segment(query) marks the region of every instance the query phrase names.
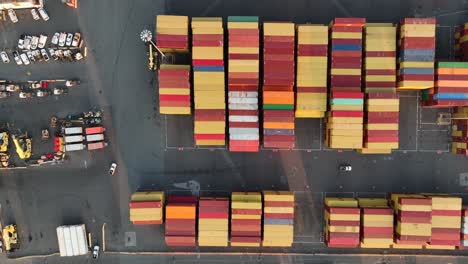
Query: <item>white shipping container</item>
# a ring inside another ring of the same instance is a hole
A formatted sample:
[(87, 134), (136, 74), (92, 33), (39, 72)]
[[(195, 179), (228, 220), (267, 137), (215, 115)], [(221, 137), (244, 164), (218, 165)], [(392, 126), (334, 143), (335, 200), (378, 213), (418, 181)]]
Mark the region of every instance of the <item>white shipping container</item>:
[(103, 141), (104, 139), (104, 135), (102, 134), (91, 134), (86, 136), (86, 140), (89, 142), (96, 141)]
[(258, 136), (259, 130), (258, 128), (229, 128), (229, 133), (232, 134), (257, 134)]
[(83, 132), (83, 128), (81, 127), (68, 127), (66, 128), (65, 129), (65, 134), (67, 135), (78, 134), (82, 134)]
[(245, 97), (253, 98), (257, 98), (258, 96), (258, 92), (241, 92), (243, 91), (237, 92), (232, 92), (232, 91), (228, 93), (229, 98), (230, 97), (240, 97), (247, 98)]
[(82, 142), (85, 138), (84, 136), (80, 135), (76, 135), (72, 136), (65, 136), (65, 143), (73, 143)]
[(78, 144), (69, 144), (65, 145), (65, 151), (76, 151), (85, 149), (86, 146), (84, 144), (80, 143)]
[(230, 103), (229, 102), (228, 109), (235, 110), (258, 110), (258, 104), (242, 104), (234, 103)]
[(230, 97), (228, 100), (229, 103), (240, 104), (258, 104), (258, 98), (236, 98)]
[(258, 122), (259, 120), (258, 116), (246, 116), (234, 115), (230, 115), (229, 117), (229, 121), (232, 122)]
[(254, 134), (230, 134), (229, 138), (231, 139), (229, 140), (259, 140), (259, 136)]
[(61, 226), (57, 227), (56, 232), (57, 230), (57, 235), (59, 246), (60, 256), (73, 256), (84, 255), (88, 253), (88, 247), (85, 226), (83, 225)]

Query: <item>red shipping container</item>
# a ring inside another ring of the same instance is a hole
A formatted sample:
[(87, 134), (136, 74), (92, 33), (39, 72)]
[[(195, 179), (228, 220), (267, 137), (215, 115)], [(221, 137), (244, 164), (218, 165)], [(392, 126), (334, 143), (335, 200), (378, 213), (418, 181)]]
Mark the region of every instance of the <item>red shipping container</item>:
[(360, 57), (333, 57), (331, 60), (332, 64), (333, 62), (344, 63), (357, 63), (361, 64), (362, 62), (362, 58)]
[(357, 246), (359, 243), (359, 237), (355, 238), (333, 238), (328, 240), (329, 245), (330, 244), (341, 245), (353, 245)]
[(229, 47), (259, 47), (259, 43), (258, 40), (240, 40), (236, 41), (230, 40), (229, 43)]
[(362, 26), (353, 26), (342, 24), (336, 24), (336, 23), (332, 25), (331, 30), (333, 32), (362, 32)]
[(398, 136), (394, 137), (386, 137), (380, 136), (382, 137), (376, 136), (369, 137), (368, 135), (367, 140), (367, 142), (397, 142), (399, 141), (399, 137)]
[(194, 114), (200, 116), (200, 118), (205, 117), (212, 116), (225, 117), (225, 110), (223, 109), (196, 109), (194, 112), (196, 113)]
[(460, 244), (460, 240), (455, 239), (449, 240), (437, 240), (431, 239), (431, 243), (429, 244), (434, 245), (451, 246), (459, 246)]
[(217, 40), (193, 40), (192, 42), (192, 46), (195, 47), (221, 47), (224, 45), (223, 41)]
[(161, 208), (162, 201), (131, 201), (129, 205), (130, 208)]
[(340, 87), (336, 86), (332, 86), (331, 89), (331, 91), (340, 92), (357, 92), (361, 91), (361, 88), (359, 86), (351, 87), (345, 87), (347, 86)]
[[(372, 99), (397, 99), (399, 98), (399, 94), (395, 92), (371, 92), (366, 94), (367, 98)], [(379, 113), (378, 111), (377, 113)], [(398, 116), (397, 114), (396, 116)]]
[(218, 41), (223, 42), (224, 40), (224, 35), (222, 34), (193, 34), (192, 37), (192, 41), (207, 41), (205, 40), (212, 41)]
[(385, 117), (386, 118), (398, 118), (399, 116), (399, 112), (368, 112), (367, 115), (368, 117), (377, 118)]
[(195, 237), (193, 236), (165, 236), (165, 241), (168, 246), (195, 246)]
[(261, 231), (233, 231), (231, 225), (231, 242), (233, 237), (261, 237)]
[(333, 21), (333, 25), (336, 26), (346, 26), (361, 27), (365, 25), (366, 21), (366, 19), (364, 18), (334, 18)]
[(286, 123), (290, 123), (294, 122), (295, 118), (293, 117), (283, 117), (267, 116), (269, 117), (264, 117), (263, 122), (277, 122)]
[[(359, 75), (331, 75), (331, 82), (334, 84), (338, 84), (343, 85), (352, 86), (351, 83), (359, 83), (360, 85), (361, 79), (362, 77)], [(348, 84), (350, 85), (347, 85)]]
[(185, 79), (185, 80), (181, 78), (179, 79), (175, 79), (178, 77), (172, 77), (168, 78), (163, 77), (158, 80), (159, 87), (162, 88), (190, 88), (190, 84), (188, 79)]
[(180, 204), (184, 206), (187, 205), (193, 205), (197, 203), (198, 199), (198, 198), (194, 196), (180, 195), (170, 195), (168, 198), (168, 202), (171, 203), (175, 203), (173, 204), (169, 204), (172, 206), (178, 206), (178, 204)]
[(435, 38), (433, 37), (405, 37), (400, 40), (400, 49), (410, 49), (429, 50), (434, 50), (435, 48)]
[(389, 227), (369, 227), (363, 226), (362, 229), (363, 232), (367, 234), (368, 233), (373, 233), (386, 234), (390, 234), (393, 236), (394, 229), (393, 226)]
[(360, 226), (360, 222), (359, 220), (355, 221), (343, 220), (328, 220), (329, 225), (332, 226)]
[(258, 60), (259, 58), (259, 54), (245, 54), (229, 53), (228, 58), (230, 59), (247, 60)]
[(284, 54), (294, 54), (294, 41), (290, 42), (264, 42), (263, 45), (263, 53), (266, 54), (270, 53), (271, 54), (275, 53)]
[(184, 42), (184, 41), (188, 43), (188, 35), (178, 35), (160, 34), (158, 33), (156, 37), (156, 40), (157, 42), (162, 41), (175, 41)]
[(159, 106), (162, 107), (190, 107), (191, 105), (190, 101), (189, 100), (183, 101), (161, 101), (160, 99)]
[(258, 122), (229, 122), (229, 127), (232, 128), (258, 128), (259, 126)]
[(158, 48), (178, 49), (188, 49), (188, 45), (186, 41), (178, 41), (160, 40), (162, 41), (157, 41), (157, 45), (160, 47)]
[[(394, 51), (365, 51), (365, 57), (369, 58), (372, 57), (396, 57), (396, 52)], [(396, 65), (396, 62), (395, 63)]]
[(232, 214), (243, 215), (261, 215), (262, 211), (261, 209), (234, 209), (233, 207), (232, 212)]
[(325, 49), (313, 48), (305, 48), (303, 47), (299, 49), (297, 55), (300, 56), (312, 56), (323, 57), (327, 57), (328, 52), (329, 51)]
[(294, 111), (286, 110), (264, 110), (263, 113), (264, 118), (268, 116), (269, 117), (294, 117)]
[(170, 218), (166, 216), (166, 222), (170, 224), (172, 224), (172, 226), (176, 225), (185, 226), (195, 226), (196, 220), (195, 222), (195, 218), (191, 219), (176, 219)]
[(295, 36), (274, 36), (264, 35), (263, 38), (264, 42), (271, 43), (271, 42), (276, 43), (285, 43), (283, 42), (290, 43), (294, 43), (295, 41)]
[(401, 81), (430, 81), (434, 80), (434, 76), (433, 75), (425, 74), (415, 75), (417, 74), (406, 74), (398, 76), (398, 80)]
[(195, 134), (194, 136), (195, 140), (224, 140), (225, 138), (225, 134)]
[(241, 35), (250, 34), (259, 34), (259, 29), (247, 29), (231, 28), (232, 29), (228, 29), (230, 35), (231, 34), (237, 34)]
[(459, 210), (434, 210), (433, 208), (432, 213), (432, 215), (435, 216), (461, 216), (461, 211)]
[(259, 243), (261, 242), (261, 238), (257, 237), (243, 237), (233, 236), (235, 237), (231, 237), (231, 242), (244, 243)]
[(332, 58), (335, 57), (360, 57), (362, 56), (362, 52), (360, 51), (353, 51), (339, 50), (335, 50), (331, 52)]
[(164, 221), (160, 220), (155, 221), (157, 220), (153, 221), (132, 221), (132, 224), (137, 225), (159, 225), (163, 223), (163, 222)]
[[(176, 230), (172, 230), (168, 231), (168, 229), (166, 226), (166, 230), (165, 235), (168, 236), (195, 236), (195, 230), (191, 231), (182, 230), (180, 231)], [(195, 227), (192, 228), (195, 229)], [(165, 224), (167, 225), (167, 223)]]
[(259, 219), (233, 219), (231, 214), (231, 225), (259, 225), (261, 224), (261, 220)]
[(468, 75), (464, 75), (458, 74), (457, 75), (453, 74), (436, 74), (436, 79), (439, 80), (457, 80), (468, 81)]
[(242, 91), (246, 92), (250, 91), (253, 92), (257, 92), (258, 90), (258, 86), (257, 84), (253, 85), (245, 85), (247, 84), (237, 85), (238, 84), (234, 85), (230, 84), (228, 86), (228, 90), (229, 92), (236, 91)]
[(286, 149), (290, 149), (294, 148), (295, 145), (294, 142), (281, 142), (277, 141), (273, 142), (267, 141), (264, 140), (263, 146), (266, 148), (273, 148)]
[[(380, 137), (393, 137), (398, 138), (398, 130), (367, 130), (366, 132), (366, 136), (369, 138), (375, 137), (379, 138)], [(371, 142), (373, 141), (368, 141)]]
[(362, 39), (332, 39), (332, 44), (335, 45), (362, 45)]
[(361, 67), (361, 63), (352, 63), (336, 62), (332, 62), (331, 64), (331, 68), (336, 69), (360, 69)]
[(330, 115), (333, 117), (363, 117), (363, 112), (361, 111), (331, 111)]
[(332, 92), (332, 98), (349, 98), (360, 99), (364, 98), (364, 93), (360, 92)]
[(258, 110), (229, 110), (228, 109), (230, 117), (231, 115), (235, 115), (252, 116), (258, 116)]
[(165, 76), (163, 77), (169, 76), (188, 77), (190, 74), (190, 70), (180, 69), (159, 69), (159, 71), (158, 71), (160, 76), (158, 77)]
[(430, 218), (432, 217), (432, 213), (431, 212), (427, 212), (411, 211), (404, 211), (398, 210), (398, 215), (406, 217), (415, 217)]
[(190, 101), (190, 95), (159, 95), (160, 100), (169, 101)]
[(198, 59), (193, 59), (192, 61), (192, 65), (195, 66), (222, 66), (224, 65), (224, 61), (222, 60), (216, 60)]

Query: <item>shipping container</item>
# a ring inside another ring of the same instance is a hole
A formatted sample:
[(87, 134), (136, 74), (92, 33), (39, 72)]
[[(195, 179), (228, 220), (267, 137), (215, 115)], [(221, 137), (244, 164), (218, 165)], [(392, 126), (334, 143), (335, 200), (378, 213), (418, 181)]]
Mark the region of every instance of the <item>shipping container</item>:
[(85, 137), (81, 135), (76, 135), (72, 136), (65, 136), (65, 142), (66, 144), (73, 143), (81, 142), (86, 139), (85, 138)]
[(87, 147), (84, 144), (80, 143), (78, 144), (66, 144), (65, 147), (65, 151), (67, 152), (74, 151), (83, 150)]
[(60, 255), (61, 257), (85, 255), (89, 253), (88, 246), (88, 242), (86, 230), (84, 224), (80, 225), (60, 226), (56, 228), (57, 235)]
[(93, 134), (101, 134), (105, 132), (106, 130), (105, 128), (101, 126), (96, 126), (98, 127), (89, 127), (85, 129), (85, 133), (88, 135)]
[(97, 143), (93, 143), (87, 144), (88, 151), (89, 150), (95, 150), (104, 148), (109, 145), (107, 144), (109, 143), (103, 142), (95, 142)]
[(86, 140), (87, 142), (100, 141), (104, 140), (104, 134), (91, 134), (86, 136)]
[(84, 134), (83, 133), (83, 128), (81, 127), (66, 127), (65, 130), (65, 135)]

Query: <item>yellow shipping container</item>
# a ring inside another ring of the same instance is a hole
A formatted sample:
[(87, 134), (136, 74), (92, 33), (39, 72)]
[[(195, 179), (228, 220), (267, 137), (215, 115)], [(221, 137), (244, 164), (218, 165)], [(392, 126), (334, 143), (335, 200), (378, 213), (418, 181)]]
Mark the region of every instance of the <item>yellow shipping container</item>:
[(232, 192), (231, 195), (231, 201), (255, 201), (260, 202), (262, 201), (262, 197), (261, 193), (257, 192)]
[(160, 106), (160, 113), (163, 114), (191, 114), (191, 108), (189, 107), (172, 107)]
[(285, 201), (294, 202), (294, 197), (295, 199), (294, 193), (289, 191), (263, 191), (264, 202), (265, 201)]
[(229, 53), (232, 54), (259, 54), (259, 48), (257, 47), (229, 47)]
[(362, 39), (362, 35), (364, 35), (360, 32), (333, 32), (332, 30), (331, 37), (333, 39)]
[(369, 75), (364, 77), (366, 81), (381, 82), (391, 82), (395, 83), (396, 81), (396, 76), (392, 75)]
[(168, 95), (189, 95), (190, 93), (190, 89), (184, 88), (159, 88), (159, 94)]
[(434, 63), (433, 61), (427, 62), (421, 62), (403, 61), (405, 62), (400, 62), (400, 68), (434, 68)]
[(231, 242), (231, 246), (242, 247), (260, 247), (260, 243), (249, 243), (243, 242), (245, 243), (235, 242)]
[(393, 214), (388, 215), (384, 215), (366, 214), (362, 214), (362, 220), (366, 222), (367, 223), (372, 224), (375, 222), (383, 224), (388, 223), (393, 223)]
[(265, 213), (286, 213), (286, 214), (290, 213), (294, 213), (294, 208), (292, 207), (265, 207), (264, 210)]
[(325, 200), (325, 204), (329, 207), (350, 207), (355, 208), (353, 207), (358, 207), (358, 202), (356, 199), (352, 198), (348, 198), (330, 197), (326, 197)]
[(327, 118), (328, 122), (337, 123), (355, 124), (362, 124), (363, 122), (363, 118), (361, 117), (329, 117)]
[(158, 34), (176, 35), (187, 35), (187, 31), (189, 31), (185, 28), (158, 28), (157, 31)]
[(329, 229), (330, 232), (336, 232), (353, 233), (358, 233), (360, 230), (359, 226), (330, 226)]
[(316, 32), (298, 32), (298, 44), (303, 45), (328, 45), (328, 33)]
[(191, 23), (192, 28), (222, 28), (223, 26), (223, 22), (221, 17), (193, 17)]
[(368, 105), (367, 107), (367, 111), (372, 112), (399, 112), (400, 108), (399, 105)]
[(267, 22), (263, 24), (263, 32), (264, 36), (295, 36), (294, 23), (288, 23), (290, 22), (282, 23), (275, 23)]
[(370, 130), (398, 130), (399, 126), (399, 124), (366, 124), (364, 127), (365, 129)]
[(164, 192), (160, 191), (151, 191), (147, 192), (136, 192), (131, 195), (130, 200), (133, 201), (164, 201)]
[(351, 111), (363, 111), (363, 105), (330, 105), (331, 112), (332, 111), (348, 110)]
[(196, 121), (195, 124), (195, 133), (198, 134), (207, 134), (220, 133), (224, 133), (225, 129), (225, 122), (211, 121)]
[(361, 154), (391, 154), (392, 152), (392, 150), (390, 149), (376, 149), (364, 148), (362, 149), (358, 149), (357, 152)]
[(399, 147), (399, 143), (397, 142), (381, 142), (383, 143), (375, 142), (366, 142), (364, 146), (365, 148), (376, 149), (385, 149), (383, 148), (398, 149)]
[(383, 105), (392, 106), (399, 106), (400, 99), (369, 99), (367, 101), (366, 99), (366, 104), (369, 105), (374, 105), (385, 106)]
[(234, 65), (230, 64), (228, 67), (228, 71), (231, 73), (235, 73), (240, 72), (238, 73), (247, 72), (257, 72), (259, 71), (259, 67), (257, 62), (257, 65)]
[[(195, 59), (211, 59), (215, 60), (216, 59), (223, 60), (223, 47), (201, 47), (196, 46), (192, 47), (192, 58)], [(223, 73), (224, 75), (224, 72), (220, 72)]]
[(388, 200), (384, 198), (357, 198), (359, 206), (359, 207), (364, 208), (388, 208)]
[(322, 111), (306, 110), (296, 110), (295, 113), (295, 117), (298, 118), (323, 118), (325, 115), (326, 114)]
[(388, 69), (396, 69), (396, 64), (371, 64), (369, 65), (365, 65), (365, 69), (370, 70)]
[(294, 227), (291, 225), (274, 225), (272, 226), (268, 225), (264, 225), (264, 229), (263, 227), (264, 232), (270, 232), (277, 233), (275, 232), (283, 233), (283, 232), (292, 234), (294, 230)]
[(325, 211), (325, 219), (333, 220), (337, 220), (354, 221), (359, 221), (360, 219), (360, 214), (339, 214), (335, 213), (329, 214), (329, 213)]
[(338, 129), (334, 129), (330, 131), (330, 135), (335, 136), (363, 136), (364, 132), (363, 130), (350, 130)]
[(196, 145), (201, 146), (220, 146), (225, 145), (225, 141), (223, 140), (196, 140)]
[(461, 217), (457, 216), (440, 216), (432, 215), (432, 227), (435, 228), (459, 228), (461, 225)]
[(399, 234), (404, 235), (425, 236), (430, 236), (432, 231), (431, 228), (432, 228), (431, 224), (425, 224), (417, 223), (419, 224), (413, 223), (402, 223), (398, 221), (396, 227), (395, 231)]

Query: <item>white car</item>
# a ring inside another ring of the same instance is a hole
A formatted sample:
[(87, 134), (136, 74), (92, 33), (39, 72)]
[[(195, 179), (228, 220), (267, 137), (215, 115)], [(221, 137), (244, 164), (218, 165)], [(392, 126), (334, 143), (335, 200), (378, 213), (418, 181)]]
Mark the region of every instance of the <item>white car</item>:
[(99, 255), (100, 248), (99, 245), (95, 245), (93, 248), (93, 250), (92, 255), (93, 259), (98, 259)]
[(17, 23), (18, 21), (18, 19), (14, 10), (13, 9), (9, 9), (8, 12), (9, 17), (12, 23)]
[(339, 170), (342, 172), (351, 172), (352, 170), (352, 166), (348, 164), (343, 164), (339, 166)]
[(28, 50), (31, 49), (31, 43), (32, 37), (30, 36), (26, 36), (24, 42), (24, 49)]
[(68, 33), (66, 40), (66, 46), (71, 46), (73, 39), (73, 35), (72, 33)]
[(59, 59), (57, 55), (56, 57), (55, 50), (51, 48), (49, 50), (50, 56), (51, 54), (52, 59), (57, 60)]
[(39, 38), (38, 48), (41, 49), (45, 47), (47, 40), (48, 36), (47, 38), (47, 35), (43, 35), (41, 34)]
[(18, 40), (18, 49), (22, 49), (20, 50), (24, 49), (24, 44), (25, 36), (23, 35), (22, 34)]
[(54, 33), (53, 38), (52, 36), (51, 42), (53, 45), (57, 45), (59, 41), (60, 34), (61, 33), (58, 32)]
[(3, 50), (0, 54), (1, 60), (2, 58), (3, 63), (9, 63), (10, 61), (10, 60), (7, 53), (4, 51)]
[(13, 54), (14, 59), (17, 65), (22, 65), (23, 63), (18, 52), (16, 51), (14, 51)]
[(58, 44), (61, 47), (65, 46), (66, 36), (67, 38), (67, 33), (63, 32), (61, 33), (60, 34)]
[(44, 9), (45, 8), (40, 7), (39, 9), (38, 7), (38, 11), (40, 15), (44, 21), (48, 21), (50, 19), (47, 13)]
[(45, 49), (41, 49), (41, 54), (43, 58), (46, 62), (50, 60), (50, 57), (48, 55), (46, 50)]
[(39, 41), (39, 37), (35, 36), (33, 36), (31, 42), (31, 49), (33, 49), (33, 50), (37, 49)]
[(82, 59), (83, 59), (83, 55), (79, 52), (77, 52), (74, 56), (76, 61), (78, 61)]
[(23, 52), (20, 56), (22, 61), (24, 65), (29, 65), (30, 63), (30, 62), (27, 55), (24, 53)]
[(117, 165), (114, 161), (114, 163), (112, 163), (110, 167), (109, 172), (110, 175), (114, 175), (117, 167)]
[(39, 20), (40, 18), (40, 17), (36, 9), (32, 8), (34, 9), (31, 9), (31, 14), (34, 20)]
[(73, 48), (74, 47), (78, 47), (81, 39), (81, 34), (77, 32), (74, 35), (72, 43)]
[(26, 54), (28, 58), (30, 61), (30, 62), (34, 63), (35, 61), (35, 59), (32, 51), (28, 51)]

